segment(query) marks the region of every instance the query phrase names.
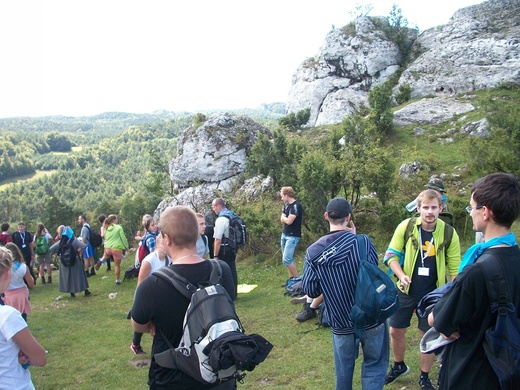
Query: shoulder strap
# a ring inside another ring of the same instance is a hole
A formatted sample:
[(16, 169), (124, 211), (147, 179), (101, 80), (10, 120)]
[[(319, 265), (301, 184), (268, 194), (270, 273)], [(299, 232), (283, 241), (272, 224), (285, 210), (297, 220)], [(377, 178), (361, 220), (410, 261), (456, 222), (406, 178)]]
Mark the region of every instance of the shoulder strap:
[(475, 263), (482, 268), (482, 269), (486, 279), (486, 285), (491, 307), (498, 305), (501, 308), (505, 308), (507, 304), (511, 302), (508, 284), (504, 275), (506, 274), (500, 259), (496, 255), (492, 254), (493, 260), (490, 259)]
[(366, 241), (364, 236), (362, 235), (356, 235), (356, 238), (358, 242), (359, 252), (361, 261), (367, 261), (366, 245)]
[(441, 244), (438, 249), (439, 250), (446, 248), (447, 249), (450, 245), (452, 240), (454, 228), (449, 224), (445, 222), (444, 235), (444, 240)]
[(417, 218), (417, 214), (414, 215), (414, 216), (409, 219), (405, 232), (404, 247), (402, 248), (406, 248), (406, 245), (409, 239), (411, 239), (415, 250), (419, 249), (419, 245), (416, 238), (413, 234), (413, 229), (415, 225)]
[(204, 234), (203, 235), (202, 234), (203, 240), (205, 244), (205, 246), (208, 246), (209, 244), (209, 238)]
[[(191, 299), (191, 296), (198, 288), (173, 270), (170, 266), (167, 267), (162, 267), (158, 270), (152, 273), (162, 279), (171, 283), (175, 289), (176, 289), (188, 299)], [(221, 282), (222, 269), (220, 263), (217, 261), (209, 260), (205, 260), (208, 261), (211, 269), (210, 273), (209, 282), (211, 284), (220, 284)]]
[(191, 295), (195, 292), (197, 288), (191, 283), (177, 273), (170, 267), (162, 267), (153, 273), (153, 274), (166, 281), (173, 285), (173, 287), (177, 290), (188, 299), (191, 299)]

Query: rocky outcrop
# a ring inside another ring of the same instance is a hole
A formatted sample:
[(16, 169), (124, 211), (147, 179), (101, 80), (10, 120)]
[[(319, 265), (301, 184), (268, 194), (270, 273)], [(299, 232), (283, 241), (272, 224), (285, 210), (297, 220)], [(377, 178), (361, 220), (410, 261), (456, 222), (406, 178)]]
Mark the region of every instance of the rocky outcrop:
[[(410, 85), (412, 98), (436, 97), (441, 98), (450, 97), (443, 106), (451, 105), (456, 94), (494, 87), (505, 82), (520, 83), (520, 0), (490, 0), (480, 4), (461, 9), (455, 13), (447, 24), (430, 29), (417, 36), (415, 30), (409, 30), (405, 47), (410, 47), (414, 59), (402, 73), (394, 92), (402, 85)], [(308, 108), (312, 109), (308, 126), (339, 123), (348, 115), (359, 112), (360, 107), (368, 106), (367, 99), (368, 93), (372, 87), (385, 81), (403, 67), (403, 56), (396, 44), (389, 40), (380, 27), (387, 19), (363, 17), (340, 29), (335, 29), (328, 33), (324, 43), (315, 57), (306, 59), (295, 72), (287, 103), (287, 112), (296, 112)], [(396, 124), (406, 124), (411, 120), (403, 120), (402, 111)], [(449, 115), (443, 115), (446, 120), (450, 119)], [(429, 99), (428, 104), (436, 101)], [(453, 115), (461, 112), (454, 110)]]
[(204, 214), (208, 211), (211, 211), (211, 203), (214, 198), (221, 196), (227, 200), (227, 194), (233, 194), (233, 200), (241, 202), (245, 202), (259, 199), (263, 193), (272, 189), (273, 183), (271, 177), (256, 176), (245, 181), (241, 186), (237, 187), (239, 183), (238, 177), (231, 178), (218, 183), (207, 183), (185, 189), (176, 196), (164, 199), (158, 206), (154, 215), (157, 220), (162, 212), (168, 207), (178, 205), (188, 206), (196, 211)]
[[(313, 58), (309, 58), (302, 63), (294, 75), (287, 103), (287, 112), (296, 112), (310, 108), (311, 116), (308, 125), (313, 126), (324, 124), (340, 122), (346, 115), (354, 113), (362, 106), (367, 106), (367, 100), (368, 92), (372, 86), (385, 81), (398, 70), (403, 58), (398, 46), (389, 39), (373, 19), (368, 17), (362, 17), (357, 19), (352, 23), (340, 29), (334, 29), (328, 33), (318, 55)], [(416, 35), (416, 31), (410, 29), (409, 47)], [(379, 23), (389, 24), (386, 18), (378, 18)]]
[(494, 87), (504, 82), (520, 83), (520, 0), (491, 0), (486, 2), (459, 10), (453, 15), (448, 24), (428, 30), (421, 34), (414, 44), (413, 50), (420, 54), (400, 77), (399, 84), (409, 84), (412, 88), (412, 99), (434, 94), (441, 95), (451, 95)]
[(250, 149), (255, 142), (259, 134), (271, 135), (268, 129), (249, 118), (229, 113), (217, 113), (212, 115), (200, 125), (194, 124), (185, 130), (179, 138), (177, 146), (177, 155), (170, 163), (170, 177), (177, 187), (183, 188), (202, 183), (214, 184), (216, 185), (245, 171), (247, 156)]
[(412, 124), (438, 124), (452, 118), (453, 116), (462, 114), (471, 111), (475, 109), (471, 103), (459, 101), (453, 98), (448, 98), (437, 97), (433, 98), (426, 98), (410, 104), (395, 112), (394, 113), (394, 124), (401, 126)]

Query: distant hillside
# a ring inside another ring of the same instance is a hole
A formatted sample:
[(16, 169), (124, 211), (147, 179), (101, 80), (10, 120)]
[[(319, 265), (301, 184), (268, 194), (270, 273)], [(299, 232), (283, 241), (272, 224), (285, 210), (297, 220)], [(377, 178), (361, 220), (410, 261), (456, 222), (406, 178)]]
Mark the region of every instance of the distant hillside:
[[(50, 132), (67, 132), (74, 133), (78, 132), (101, 133), (106, 136), (117, 134), (133, 126), (171, 120), (178, 118), (193, 116), (196, 113), (190, 112), (175, 112), (162, 110), (151, 113), (142, 114), (119, 112), (108, 112), (97, 115), (76, 117), (66, 116), (24, 117), (0, 118), (0, 130), (13, 131)], [(237, 114), (248, 116), (260, 122), (272, 120), (277, 120), (285, 114), (285, 103), (270, 103), (261, 105), (259, 108), (253, 109), (226, 110)], [(216, 110), (199, 111), (206, 114), (218, 111)]]

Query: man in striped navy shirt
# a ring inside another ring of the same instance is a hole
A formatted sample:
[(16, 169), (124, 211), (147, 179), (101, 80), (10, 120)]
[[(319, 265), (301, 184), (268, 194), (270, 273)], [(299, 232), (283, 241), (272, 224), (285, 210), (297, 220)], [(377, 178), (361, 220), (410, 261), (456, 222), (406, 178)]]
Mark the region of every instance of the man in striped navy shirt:
[[(351, 220), (352, 206), (343, 198), (334, 198), (328, 203), (324, 217), (329, 222), (330, 232), (311, 245), (307, 250), (302, 284), (305, 292), (308, 296), (315, 298), (323, 294), (329, 321), (332, 331), (336, 378), (336, 390), (343, 390), (352, 389), (352, 380), (358, 345), (355, 341), (353, 322), (351, 318), (351, 309), (355, 302), (354, 300), (360, 257), (355, 225)], [(385, 323), (367, 328), (362, 333), (361, 341), (363, 352), (362, 377), (361, 381), (363, 389), (382, 389), (384, 385), (386, 370), (389, 360), (389, 338)], [(376, 251), (369, 238), (365, 236), (367, 261), (377, 264), (378, 260)], [(323, 253), (324, 248), (344, 235), (348, 235), (343, 243), (336, 248), (334, 256), (327, 257)]]

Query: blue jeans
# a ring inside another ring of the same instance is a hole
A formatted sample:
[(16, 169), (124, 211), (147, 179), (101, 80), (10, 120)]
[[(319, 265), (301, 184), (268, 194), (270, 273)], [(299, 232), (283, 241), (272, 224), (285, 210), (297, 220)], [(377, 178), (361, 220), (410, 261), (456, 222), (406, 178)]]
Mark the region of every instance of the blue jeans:
[(299, 243), (300, 237), (288, 236), (283, 233), (282, 232), (281, 239), (282, 261), (284, 266), (288, 266), (293, 263), (294, 255), (295, 250), (298, 243)]
[[(389, 337), (386, 322), (377, 327), (363, 332), (360, 340), (363, 353), (363, 359), (361, 375), (361, 379), (362, 389), (369, 390), (383, 389), (386, 375), (386, 371), (389, 363)], [(346, 335), (337, 335), (333, 334), (333, 347), (335, 363), (336, 381), (336, 390), (351, 390), (354, 368), (355, 364), (356, 348), (355, 338), (354, 334)]]

